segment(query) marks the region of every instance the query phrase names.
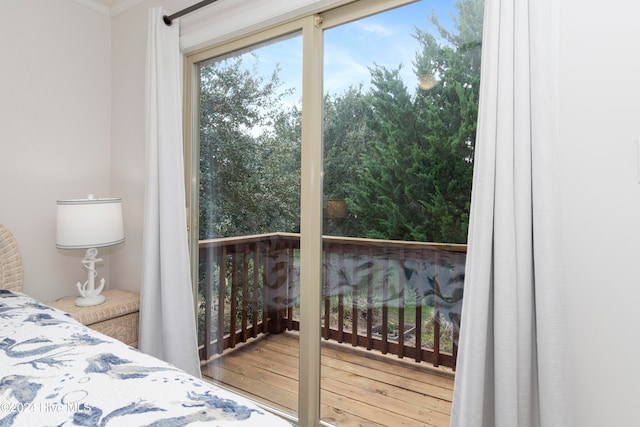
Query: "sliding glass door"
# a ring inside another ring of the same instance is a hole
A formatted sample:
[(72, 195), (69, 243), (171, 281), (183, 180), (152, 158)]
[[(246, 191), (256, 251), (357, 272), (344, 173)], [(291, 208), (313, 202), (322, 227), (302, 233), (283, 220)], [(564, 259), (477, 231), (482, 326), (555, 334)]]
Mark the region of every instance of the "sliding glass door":
[(187, 155), (189, 166), (192, 253), (203, 376), (211, 381), (248, 396), (305, 427), (324, 423), (342, 426), (371, 425), (448, 425), (460, 320), (478, 98), (483, 4), (479, 0), (443, 1), (361, 0), (319, 14), (306, 16), (271, 29), (187, 56)]
[(321, 419), (335, 425), (449, 425), (463, 283), (478, 96), (482, 10), (480, 2), (460, 2), (458, 9), (449, 2), (421, 2), (355, 19), (347, 7), (324, 15), (323, 229), (324, 271), (322, 300)]
[[(298, 389), (299, 270), (301, 110), (301, 34), (293, 32), (216, 55), (197, 63), (194, 69), (197, 93), (194, 105), (197, 116), (197, 144), (194, 179), (199, 184), (193, 190), (197, 199), (197, 263), (199, 343), (201, 347), (202, 373), (205, 378), (258, 400), (269, 407), (295, 417), (297, 413)], [(266, 334), (276, 337), (258, 351), (250, 344)]]

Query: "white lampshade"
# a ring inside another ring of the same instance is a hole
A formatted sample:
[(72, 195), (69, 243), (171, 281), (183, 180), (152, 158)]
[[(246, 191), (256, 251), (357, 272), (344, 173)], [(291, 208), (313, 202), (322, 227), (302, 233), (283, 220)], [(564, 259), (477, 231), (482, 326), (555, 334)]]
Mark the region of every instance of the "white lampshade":
[(82, 249), (104, 247), (124, 242), (124, 233), (121, 198), (94, 198), (90, 194), (88, 199), (57, 200), (57, 223), (56, 246), (62, 249)]

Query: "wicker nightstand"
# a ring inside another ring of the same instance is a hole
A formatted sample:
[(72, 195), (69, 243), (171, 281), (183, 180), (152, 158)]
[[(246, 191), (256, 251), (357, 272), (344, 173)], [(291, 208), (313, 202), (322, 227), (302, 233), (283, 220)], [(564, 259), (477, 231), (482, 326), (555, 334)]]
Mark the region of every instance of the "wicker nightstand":
[(76, 296), (63, 298), (48, 304), (53, 307), (69, 313), (73, 318), (93, 329), (124, 342), (133, 347), (137, 347), (138, 343), (139, 308), (139, 295), (121, 290), (108, 290), (101, 293), (106, 296), (106, 301), (100, 305), (85, 307), (80, 307), (75, 305)]

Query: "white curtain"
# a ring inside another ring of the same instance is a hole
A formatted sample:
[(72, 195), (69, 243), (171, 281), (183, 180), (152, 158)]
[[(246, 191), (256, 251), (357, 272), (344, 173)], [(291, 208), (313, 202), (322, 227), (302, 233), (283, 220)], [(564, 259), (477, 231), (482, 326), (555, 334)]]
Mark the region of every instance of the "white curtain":
[(142, 351), (167, 361), (193, 375), (200, 377), (191, 275), (190, 270), (186, 223), (183, 163), (181, 75), (182, 59), (179, 49), (179, 32), (176, 22), (170, 28), (163, 23), (161, 8), (150, 9), (147, 54), (146, 99), (146, 115), (147, 173), (143, 235), (143, 265), (140, 316), (140, 333), (139, 346)]
[(568, 390), (566, 337), (559, 226), (553, 163), (557, 143), (557, 71), (558, 61), (556, 0), (486, 0), (480, 100), (467, 261), (460, 342), (454, 393), (451, 427), (516, 427), (539, 426), (560, 427), (570, 425)]

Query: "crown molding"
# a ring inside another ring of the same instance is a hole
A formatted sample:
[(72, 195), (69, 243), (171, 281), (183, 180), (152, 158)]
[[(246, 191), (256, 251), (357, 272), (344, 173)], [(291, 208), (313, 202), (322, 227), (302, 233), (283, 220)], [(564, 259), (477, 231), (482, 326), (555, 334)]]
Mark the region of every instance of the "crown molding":
[(110, 16), (115, 16), (139, 4), (145, 0), (119, 0), (110, 10)]
[(71, 0), (88, 8), (96, 12), (106, 16), (111, 17), (115, 16), (143, 2), (145, 0), (117, 0), (111, 8), (103, 4), (96, 0)]
[(111, 16), (110, 12), (110, 8), (94, 0), (71, 0), (94, 11), (103, 15), (107, 16)]

